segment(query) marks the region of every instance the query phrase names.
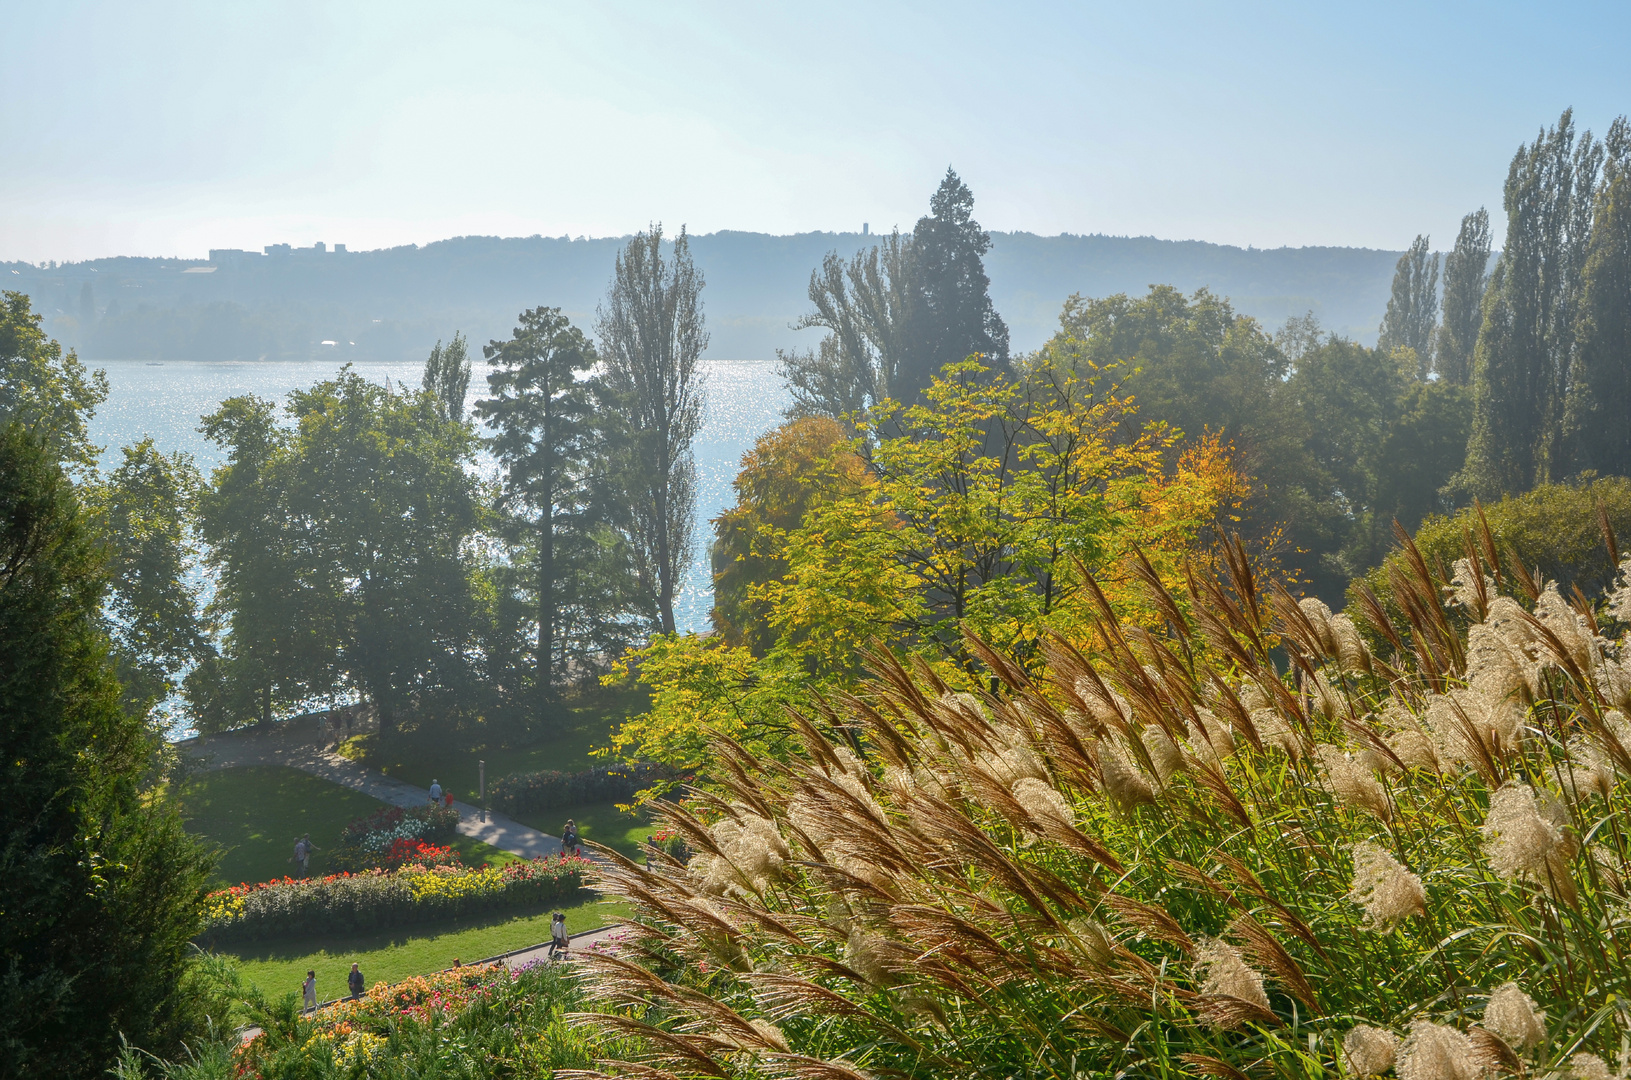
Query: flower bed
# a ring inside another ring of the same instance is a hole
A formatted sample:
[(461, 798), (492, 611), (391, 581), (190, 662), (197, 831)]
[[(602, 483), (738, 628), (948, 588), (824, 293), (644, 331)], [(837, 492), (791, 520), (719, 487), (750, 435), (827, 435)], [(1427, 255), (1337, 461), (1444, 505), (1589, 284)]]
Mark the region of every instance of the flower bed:
[[(330, 854), (331, 863), (341, 871), (360, 871), (379, 867), (394, 868), (420, 860), (411, 858), (414, 843), (450, 839), (456, 832), (460, 816), (453, 807), (427, 805), (408, 808), (389, 806), (350, 823), (342, 830), (339, 843)], [(436, 856), (428, 856), (433, 864), (439, 861)]]
[(206, 899), (204, 938), (212, 943), (302, 934), (353, 934), (444, 918), (540, 906), (562, 898), (582, 887), (587, 860), (568, 858), (522, 862), (471, 870), (456, 866), (408, 866), (393, 872), (380, 870), (241, 885), (211, 893)]
[(250, 1080), (313, 1076), (551, 1076), (557, 1069), (590, 1067), (597, 1036), (566, 1015), (583, 1006), (581, 987), (562, 966), (544, 964), (510, 972), (501, 965), (464, 968), (372, 987), (361, 1000), (342, 1003), (284, 1024), (266, 1017), (260, 1034), (240, 1045), (235, 1034), (229, 1052), (234, 1076)]
[(656, 784), (683, 779), (672, 768), (658, 764), (600, 766), (574, 773), (547, 771), (511, 775), (500, 779), (490, 788), (493, 806), (506, 813), (526, 813), (585, 803), (625, 800)]

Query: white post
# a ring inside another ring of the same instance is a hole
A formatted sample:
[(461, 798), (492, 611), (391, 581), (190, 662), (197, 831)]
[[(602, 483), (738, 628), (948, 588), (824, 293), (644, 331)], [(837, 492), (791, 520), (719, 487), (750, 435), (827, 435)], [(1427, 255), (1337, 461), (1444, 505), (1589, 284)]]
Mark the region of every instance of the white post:
[(485, 798), (485, 761), (483, 759), (478, 761), (479, 771), (479, 797), (482, 809), (482, 820), (485, 824), (488, 819), (487, 808)]

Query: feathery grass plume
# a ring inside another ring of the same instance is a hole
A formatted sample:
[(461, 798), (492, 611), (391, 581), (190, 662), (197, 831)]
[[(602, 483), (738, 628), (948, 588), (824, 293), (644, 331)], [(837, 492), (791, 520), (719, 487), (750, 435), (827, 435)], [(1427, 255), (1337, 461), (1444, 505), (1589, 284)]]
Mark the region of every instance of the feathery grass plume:
[(1311, 701), (1318, 712), (1330, 719), (1338, 719), (1344, 714), (1342, 700), (1329, 679), (1322, 671), (1316, 671), (1308, 682)]
[(1299, 600), (1297, 606), (1314, 630), (1316, 642), (1326, 657), (1335, 658), (1339, 656), (1339, 644), (1337, 634), (1332, 624), (1333, 616), (1330, 608), (1322, 601), (1312, 596)]
[(1369, 649), (1352, 618), (1344, 613), (1332, 616), (1331, 625), (1337, 648), (1336, 657), (1343, 670), (1352, 673), (1370, 673), (1373, 669), (1373, 662)]
[(1510, 981), (1501, 985), (1491, 995), (1483, 1013), (1483, 1026), (1497, 1035), (1512, 1047), (1527, 1051), (1545, 1039), (1545, 1012), (1537, 1009), (1536, 1004), (1515, 982)]
[(1387, 739), (1387, 745), (1408, 768), (1441, 772), (1444, 764), (1438, 754), (1434, 740), (1428, 734), (1416, 729), (1407, 729), (1396, 733)]
[(1199, 944), (1196, 957), (1196, 965), (1201, 984), (1201, 993), (1209, 995), (1221, 995), (1240, 999), (1265, 1010), (1269, 1010), (1269, 1001), (1264, 988), (1264, 977), (1247, 964), (1240, 949), (1219, 939), (1206, 939)]
[(1620, 561), (1614, 583), (1614, 587), (1607, 600), (1606, 612), (1609, 616), (1622, 623), (1631, 623), (1631, 555)]
[(1157, 777), (1163, 788), (1169, 784), (1174, 776), (1185, 769), (1186, 763), (1182, 750), (1159, 725), (1151, 724), (1143, 728), (1140, 737), (1155, 769)]
[(1568, 812), (1563, 811), (1561, 823), (1555, 808), (1555, 799), (1538, 799), (1535, 790), (1517, 781), (1509, 781), (1491, 796), (1488, 814), (1481, 829), (1490, 866), (1497, 876), (1506, 881), (1529, 880), (1555, 888), (1568, 878), (1568, 860), (1574, 854), (1574, 847), (1565, 831)]
[(1450, 1026), (1419, 1020), (1411, 1024), (1410, 1032), (1397, 1051), (1396, 1073), (1400, 1080), (1478, 1080), (1481, 1071), (1475, 1063), (1475, 1051), (1471, 1041), (1465, 1034)]
[(1471, 626), (1468, 639), (1466, 679), (1472, 688), (1497, 700), (1514, 699), (1527, 703), (1533, 700), (1538, 689), (1539, 665), (1532, 659), (1527, 648), (1515, 643), (1499, 629), (1488, 622)]
[(1606, 800), (1610, 797), (1615, 783), (1615, 772), (1607, 754), (1595, 741), (1585, 735), (1575, 735), (1568, 740), (1566, 758), (1555, 765), (1555, 775), (1568, 798), (1577, 804), (1593, 794)]
[(1426, 915), (1426, 894), (1420, 877), (1406, 868), (1389, 853), (1371, 840), (1355, 844), (1353, 850), (1354, 878), (1348, 898), (1366, 911), (1363, 926), (1384, 933), (1391, 932), (1411, 915)]
[(1099, 762), (1101, 785), (1119, 811), (1126, 814), (1138, 806), (1155, 803), (1155, 792), (1149, 780), (1136, 766), (1116, 740), (1107, 740), (1099, 745)]
[(1483, 587), (1481, 591), (1477, 580), (1480, 575), (1475, 570), (1470, 559), (1465, 557), (1455, 560), (1451, 584), (1444, 587), (1448, 603), (1461, 608), (1477, 619), (1482, 606), (1481, 598), (1496, 594), (1496, 581), (1491, 575), (1483, 574)]
[(1535, 618), (1552, 632), (1578, 670), (1583, 673), (1591, 673), (1600, 663), (1602, 655), (1596, 635), (1586, 621), (1560, 594), (1556, 582), (1549, 583), (1536, 603)]
[(874, 987), (882, 988), (893, 985), (899, 981), (898, 976), (886, 966), (887, 938), (854, 926), (850, 931), (845, 946), (844, 962), (851, 969), (861, 976)]
[(1121, 694), (1112, 687), (1104, 686), (1092, 679), (1084, 677), (1076, 681), (1075, 687), (1077, 694), (1088, 707), (1092, 719), (1098, 723), (1113, 730), (1123, 727), (1131, 720), (1132, 710)]
[(1383, 1074), (1394, 1067), (1397, 1051), (1401, 1040), (1393, 1032), (1365, 1024), (1356, 1024), (1344, 1038), (1342, 1048), (1343, 1062), (1349, 1073), (1358, 1076), (1375, 1076)]
[(1193, 753), (1200, 759), (1216, 766), (1221, 764), (1222, 759), (1232, 756), (1236, 750), (1236, 744), (1232, 729), (1209, 709), (1201, 708), (1196, 711), (1197, 720), (1187, 725), (1187, 738)]
[(1602, 1057), (1589, 1053), (1578, 1053), (1571, 1056), (1568, 1065), (1568, 1076), (1573, 1080), (1618, 1080)]
[(1271, 708), (1252, 710), (1249, 717), (1265, 745), (1281, 751), (1294, 761), (1304, 759), (1307, 755), (1307, 749), (1302, 736), (1289, 725), (1279, 711)]
[(1012, 791), (1014, 797), (1030, 816), (1040, 822), (1052, 819), (1069, 826), (1075, 823), (1075, 814), (1068, 800), (1049, 784), (1033, 777), (1022, 777), (1013, 784)]
[(1316, 747), (1316, 754), (1328, 788), (1342, 804), (1373, 814), (1384, 822), (1391, 822), (1393, 811), (1385, 791), (1370, 769), (1356, 761), (1340, 748), (1329, 744), (1321, 744)]
[(1429, 700), (1425, 721), (1441, 760), (1460, 764), (1477, 765), (1482, 761), (1505, 755), (1514, 749), (1519, 734), (1521, 714), (1509, 701), (1495, 698), (1476, 690), (1452, 690), (1446, 695), (1433, 695)]

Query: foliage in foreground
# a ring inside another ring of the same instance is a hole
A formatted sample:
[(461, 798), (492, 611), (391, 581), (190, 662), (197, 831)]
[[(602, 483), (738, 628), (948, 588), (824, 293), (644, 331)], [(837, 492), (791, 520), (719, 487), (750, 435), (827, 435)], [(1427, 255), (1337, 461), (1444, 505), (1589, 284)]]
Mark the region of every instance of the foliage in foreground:
[[(1484, 1072), (1603, 1078), (1631, 1032), (1631, 970), (1622, 948), (1631, 908), (1623, 776), (1631, 772), (1631, 661), (1621, 629), (1631, 617), (1631, 560), (1607, 604), (1572, 606), (1549, 586), (1520, 603), (1505, 595), (1487, 534), (1443, 583), (1415, 555), (1409, 626), (1378, 626), (1390, 647), (1373, 655), (1350, 618), (1257, 584), (1238, 546), (1223, 580), (1198, 572), (1189, 580), (1186, 615), (1146, 571), (1147, 598), (1167, 615), (1165, 632), (1137, 630), (1100, 602), (1089, 655), (1055, 638), (1039, 674), (981, 648), (1001, 693), (953, 693), (924, 666), (878, 656), (875, 682), (817, 723), (800, 720), (803, 753), (787, 763), (759, 761), (721, 741), (728, 792), (664, 810), (697, 857), (610, 865), (599, 884), (636, 904), (641, 931), (622, 957), (591, 958), (599, 999), (623, 1010), (595, 1022), (645, 1045), (635, 1062), (603, 1061), (606, 1073), (643, 1077), (1128, 1076), (1300, 1077), (1396, 1073), (1404, 1080), (1468, 1080)], [(1457, 632), (1440, 587), (1472, 622)]]
[(107, 580), (104, 549), (72, 483), (49, 451), (50, 439), (14, 421), (0, 427), (0, 802), (0, 1075), (98, 1076), (115, 1057), (120, 1032), (159, 1048), (172, 1047), (196, 1020), (182, 985), (188, 969), (188, 942), (196, 930), (209, 860), (184, 832), (175, 810), (151, 786), (150, 764), (159, 740), (140, 716), (124, 710), (100, 614)]
[(580, 1005), (582, 993), (563, 965), (538, 964), (511, 972), (501, 966), (471, 967), (374, 987), (359, 1002), (345, 1002), (308, 1017), (301, 1014), (293, 995), (273, 1003), (251, 988), (232, 986), (244, 1013), (263, 1033), (239, 1049), (235, 1033), (223, 1030), (218, 1038), (198, 1043), (177, 1061), (157, 1061), (136, 1051), (127, 1051), (116, 1075), (122, 1080), (156, 1077), (168, 1080), (319, 1080), (443, 1077), (452, 1080), (547, 1076), (556, 1068), (589, 1064), (595, 1033), (565, 1020), (566, 1012)]
[(252, 940), (281, 936), (352, 934), (438, 919), (543, 905), (573, 894), (583, 885), (587, 861), (577, 856), (509, 863), (501, 867), (466, 868), (455, 865), (429, 867), (414, 865), (390, 872), (380, 871), (239, 885), (211, 893), (205, 900), (205, 936), (212, 942)]

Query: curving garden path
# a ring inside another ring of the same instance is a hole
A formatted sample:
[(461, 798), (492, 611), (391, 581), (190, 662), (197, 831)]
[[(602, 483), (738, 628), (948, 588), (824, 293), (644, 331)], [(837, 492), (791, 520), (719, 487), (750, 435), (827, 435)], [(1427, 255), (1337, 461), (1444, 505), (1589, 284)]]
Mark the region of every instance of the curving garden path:
[[(248, 731), (184, 740), (176, 745), (182, 753), (202, 760), (204, 771), (233, 767), (276, 765), (292, 767), (396, 806), (422, 806), (430, 799), (428, 790), (365, 768), (306, 738), (292, 724), (277, 724), (270, 732)], [(491, 811), (483, 822), (481, 808), (456, 800), (453, 805), (460, 811), (459, 833), (528, 859), (556, 855), (561, 851), (561, 840)]]

